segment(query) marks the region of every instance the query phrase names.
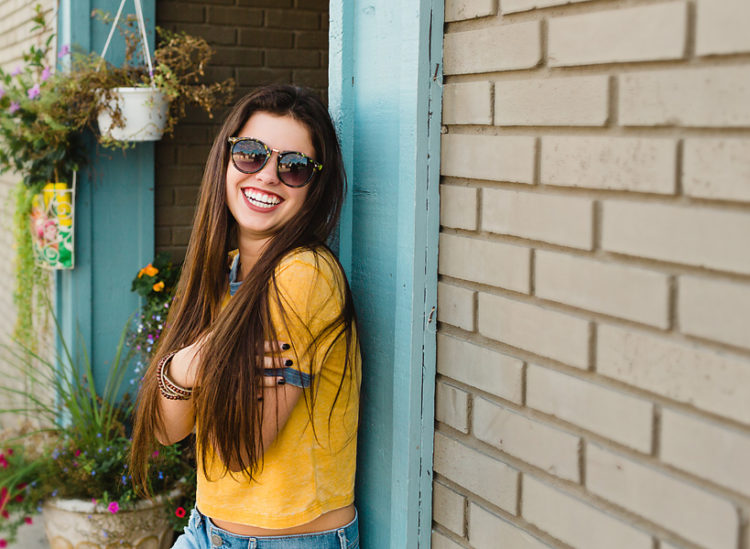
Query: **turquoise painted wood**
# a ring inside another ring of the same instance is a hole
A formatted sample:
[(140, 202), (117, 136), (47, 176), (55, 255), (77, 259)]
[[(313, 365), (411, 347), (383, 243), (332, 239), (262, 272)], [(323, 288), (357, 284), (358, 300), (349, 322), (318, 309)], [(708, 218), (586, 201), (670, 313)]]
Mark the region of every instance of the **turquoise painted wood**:
[(435, 0), (382, 0), (360, 1), (335, 0), (331, 2), (329, 103), (340, 132), (352, 190), (340, 233), (341, 255), (346, 258), (360, 320), (364, 361), (357, 487), (363, 547), (413, 548), (430, 546), (433, 421), (434, 417), (435, 342), (436, 308), (440, 114), (441, 110), (443, 2)]
[[(96, 387), (101, 391), (122, 330), (127, 320), (139, 307), (139, 298), (130, 291), (130, 283), (136, 272), (154, 257), (154, 143), (141, 143), (123, 153), (98, 149), (92, 138), (88, 144), (90, 163), (79, 173), (75, 210), (76, 265), (74, 270), (58, 272), (56, 279), (56, 311), (61, 323), (64, 336), (68, 342), (77, 342), (72, 347), (79, 358), (81, 352), (76, 333), (80, 334), (93, 365)], [(90, 18), (91, 10), (98, 8), (115, 15), (119, 0), (61, 0), (58, 15), (58, 44), (76, 44), (86, 50), (101, 51), (109, 28)], [(143, 0), (143, 8), (152, 48), (154, 38), (155, 0)], [(124, 57), (122, 43), (113, 40), (107, 59), (119, 64)], [(134, 13), (133, 3), (128, 1), (124, 13)]]

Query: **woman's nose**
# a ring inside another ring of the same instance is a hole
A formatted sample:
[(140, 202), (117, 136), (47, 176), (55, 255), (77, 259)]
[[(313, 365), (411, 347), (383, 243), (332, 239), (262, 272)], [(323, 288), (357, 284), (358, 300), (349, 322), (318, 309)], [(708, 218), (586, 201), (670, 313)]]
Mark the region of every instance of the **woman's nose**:
[(272, 152), (272, 154), (262, 169), (256, 173), (256, 177), (261, 181), (270, 184), (279, 183), (277, 171), (277, 164), (278, 160), (277, 153)]

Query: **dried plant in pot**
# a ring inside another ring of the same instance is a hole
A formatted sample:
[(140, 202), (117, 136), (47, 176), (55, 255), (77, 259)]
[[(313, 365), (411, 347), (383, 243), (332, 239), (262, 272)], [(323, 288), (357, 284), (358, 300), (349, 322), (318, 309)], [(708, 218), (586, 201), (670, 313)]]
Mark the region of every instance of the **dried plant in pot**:
[(204, 110), (211, 118), (214, 109), (228, 103), (232, 97), (235, 85), (232, 79), (211, 83), (204, 82), (206, 66), (214, 52), (204, 38), (157, 28), (157, 43), (151, 59), (145, 46), (145, 34), (139, 26), (137, 15), (131, 15), (114, 21), (107, 13), (96, 11), (92, 14), (102, 21), (117, 27), (125, 42), (124, 62), (118, 67), (106, 61), (103, 54), (74, 52), (68, 82), (69, 100), (93, 128), (98, 123), (100, 143), (109, 148), (127, 148), (132, 141), (158, 140), (164, 134), (171, 134), (177, 122), (184, 117), (188, 106), (194, 106)]

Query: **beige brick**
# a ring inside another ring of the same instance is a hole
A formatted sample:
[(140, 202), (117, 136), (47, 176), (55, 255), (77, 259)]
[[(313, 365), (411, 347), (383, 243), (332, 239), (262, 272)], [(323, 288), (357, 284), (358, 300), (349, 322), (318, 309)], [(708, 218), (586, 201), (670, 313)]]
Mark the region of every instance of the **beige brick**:
[(593, 201), (585, 198), (526, 192), (502, 189), (484, 189), (482, 199), (482, 230), (583, 249), (590, 249), (593, 245), (592, 237), (593, 227)]
[(645, 269), (600, 261), (551, 251), (537, 250), (535, 260), (535, 294), (540, 297), (589, 310), (662, 328), (668, 328), (669, 280), (667, 275)]
[(438, 382), (436, 386), (436, 400), (435, 415), (437, 420), (446, 424), (464, 433), (468, 433), (468, 393), (444, 382)]
[(445, 227), (458, 228), (469, 230), (475, 230), (477, 227), (477, 200), (478, 190), (475, 188), (451, 185), (440, 185), (440, 224)]
[(586, 456), (587, 486), (590, 491), (670, 530), (709, 549), (733, 549), (737, 548), (739, 524), (737, 513), (731, 503), (664, 473), (622, 457), (591, 444), (587, 448)]
[(656, 125), (710, 127), (750, 127), (750, 103), (747, 99), (750, 94), (750, 64), (736, 67), (716, 67), (681, 69), (628, 73), (620, 76), (619, 105), (620, 124), (632, 126), (651, 126)]
[(519, 473), (505, 464), (483, 453), (479, 452), (445, 436), (439, 432), (435, 432), (434, 469), (435, 471), (504, 510), (515, 514), (517, 497), (518, 477)]
[(450, 22), (470, 19), (497, 14), (496, 3), (492, 0), (446, 0), (445, 5), (445, 22)]
[(495, 83), (495, 125), (508, 126), (603, 126), (608, 120), (608, 108), (609, 76), (560, 77), (550, 78), (545, 76), (544, 78), (499, 81)]
[(747, 244), (746, 235), (750, 234), (750, 214), (716, 208), (688, 207), (627, 201), (615, 202), (603, 202), (602, 248), (611, 251), (641, 257), (739, 273), (750, 273), (750, 248)]
[(439, 238), (439, 263), (438, 270), (440, 274), (471, 281), (487, 284), (525, 293), (529, 292), (530, 249), (515, 245), (442, 233)]
[(431, 545), (432, 549), (462, 549), (463, 546), (457, 543), (443, 534), (437, 531), (433, 530), (431, 540)]
[(567, 136), (563, 137), (546, 137), (542, 138), (541, 163), (541, 183), (552, 185), (673, 194), (675, 188), (676, 142), (671, 139), (660, 138), (578, 137)]
[(563, 479), (579, 482), (578, 456), (579, 438), (525, 417), (508, 409), (494, 404), (483, 398), (478, 397), (473, 400), (473, 432), (476, 438), (498, 448), (502, 451)]
[(437, 335), (437, 369), (439, 373), (520, 405), (522, 397), (522, 361), (504, 354), (458, 339), (442, 334)]
[(506, 521), (472, 502), (469, 507), (469, 539), (473, 548), (478, 549), (497, 549), (499, 543), (504, 547), (515, 549), (549, 549), (549, 546), (543, 543), (520, 528)]
[(526, 404), (530, 407), (572, 423), (597, 434), (645, 453), (651, 452), (652, 403), (621, 392), (609, 389), (591, 382), (535, 365), (529, 364), (527, 370), (527, 391)]
[(441, 159), (441, 175), (449, 176), (533, 184), (535, 157), (535, 141), (533, 137), (513, 136), (490, 136), (446, 134), (442, 136)]
[(581, 368), (586, 368), (588, 363), (589, 324), (585, 320), (535, 305), (506, 298), (501, 296), (479, 293), (478, 320), (479, 332), (483, 335), (510, 345)]
[(433, 482), (433, 520), (442, 526), (462, 537), (464, 534), (464, 518), (465, 498), (439, 482)]
[(727, 427), (723, 427), (705, 419), (691, 416), (668, 409), (663, 409), (661, 419), (661, 448), (660, 457), (662, 461), (733, 490), (750, 496), (750, 477), (747, 473), (747, 465), (750, 461), (750, 436), (746, 433)]
[(438, 282), (438, 302), (437, 317), (440, 322), (444, 322), (471, 332), (474, 328), (474, 304), (476, 292), (471, 290), (443, 282)]
[(536, 21), (489, 27), (484, 29), (444, 34), (444, 75), (467, 74), (530, 68), (536, 66), (541, 60), (540, 22)]
[(579, 15), (551, 18), (549, 24), (548, 62), (552, 66), (583, 65), (606, 63), (677, 59), (684, 55), (687, 18), (687, 7), (683, 1), (621, 9), (615, 9)]
[(528, 521), (554, 537), (578, 549), (652, 549), (651, 536), (623, 523), (604, 512), (572, 496), (556, 490), (525, 474), (522, 481), (523, 485), (522, 516)]
[(443, 88), (443, 112), (442, 123), (447, 125), (454, 124), (468, 124), (487, 125), (492, 124), (492, 107), (491, 100), (492, 84), (486, 81), (464, 83), (446, 84)]
[(750, 424), (750, 361), (735, 355), (710, 351), (696, 345), (680, 343), (641, 332), (607, 325), (599, 325), (597, 340), (597, 371), (602, 374), (679, 402), (683, 402), (713, 413)]
[(702, 277), (684, 276), (679, 278), (678, 304), (679, 326), (682, 332), (742, 347), (750, 348), (750, 285), (709, 279)]
[(750, 33), (748, 33), (748, 23), (750, 19), (750, 4), (745, 0), (696, 0), (696, 53), (700, 55), (737, 53), (750, 51)]
[(710, 139), (686, 139), (684, 143), (683, 184), (685, 194), (701, 198), (750, 201), (750, 139)]
[(543, 8), (593, 1), (591, 0), (502, 0), (500, 8), (503, 14), (527, 11), (539, 8)]

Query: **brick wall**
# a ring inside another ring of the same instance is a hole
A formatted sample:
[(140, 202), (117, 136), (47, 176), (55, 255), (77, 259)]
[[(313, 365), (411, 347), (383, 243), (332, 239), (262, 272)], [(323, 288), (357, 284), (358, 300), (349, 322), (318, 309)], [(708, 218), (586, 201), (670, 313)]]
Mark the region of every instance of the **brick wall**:
[(433, 548), (471, 548), (750, 549), (750, 474), (750, 159), (750, 4), (745, 0), (447, 0), (444, 46), (445, 75), (442, 160)]
[[(271, 83), (290, 83), (314, 88), (325, 98), (327, 94), (328, 0), (244, 0), (184, 1), (160, 0), (157, 4), (157, 25), (202, 36), (217, 50), (206, 73), (209, 80), (223, 80), (232, 76), (238, 84), (237, 98), (260, 85)], [(192, 219), (203, 169), (212, 140), (222, 120), (222, 111), (212, 120), (200, 112), (193, 112), (177, 127), (174, 137), (156, 143), (156, 251), (168, 251), (177, 259), (182, 259), (189, 239)]]
[[(0, 344), (9, 344), (16, 319), (15, 306), (13, 302), (15, 249), (12, 230), (13, 222), (14, 201), (11, 192), (22, 177), (13, 173), (0, 174), (0, 278), (3, 282), (0, 287)], [(35, 3), (30, 3), (19, 0), (0, 0), (0, 64), (7, 73), (23, 63), (22, 54), (32, 45), (38, 45), (42, 39), (39, 34), (31, 32)], [(45, 0), (38, 2), (43, 6), (48, 23), (54, 29), (56, 25), (55, 11), (57, 2), (53, 0)], [(5, 426), (14, 423), (16, 418), (7, 416), (2, 418), (0, 425)], [(54, 58), (49, 62), (54, 65)], [(43, 337), (42, 344), (47, 339)]]

